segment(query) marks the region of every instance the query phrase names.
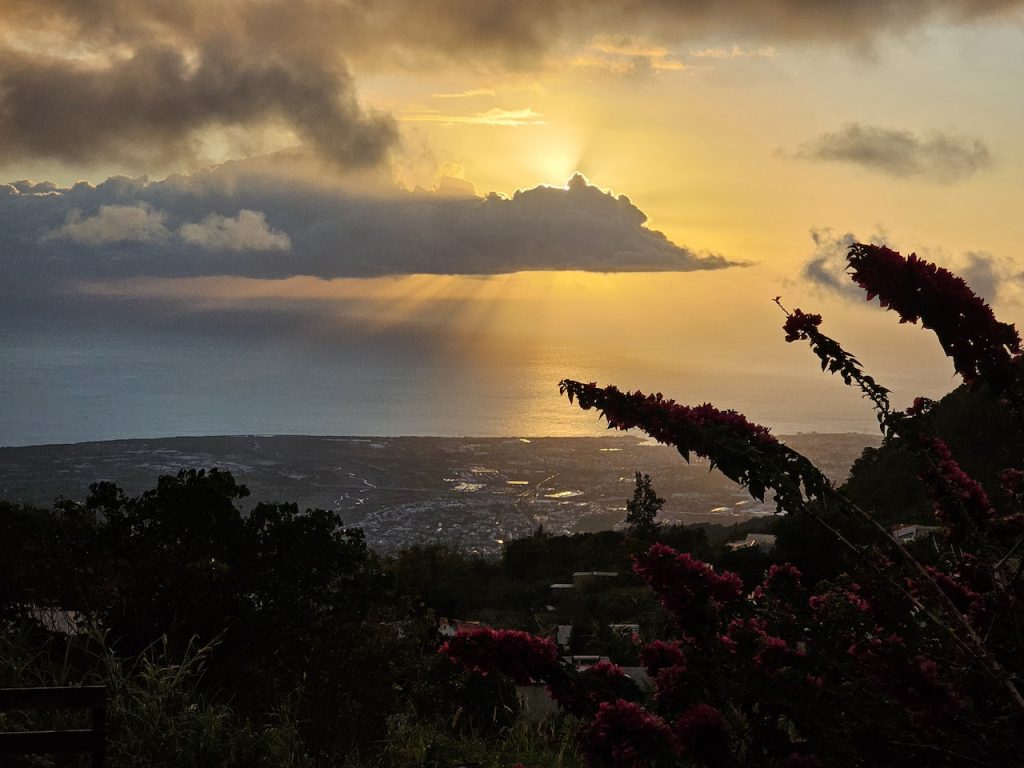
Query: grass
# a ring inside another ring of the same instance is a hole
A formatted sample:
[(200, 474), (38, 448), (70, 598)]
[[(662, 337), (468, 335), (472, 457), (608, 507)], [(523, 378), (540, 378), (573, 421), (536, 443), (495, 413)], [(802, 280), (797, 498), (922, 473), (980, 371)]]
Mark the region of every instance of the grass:
[[(306, 753), (297, 724), (287, 711), (270, 712), (260, 724), (242, 717), (227, 704), (210, 702), (199, 687), (207, 660), (217, 644), (192, 642), (180, 658), (170, 659), (166, 640), (154, 644), (136, 657), (119, 659), (101, 634), (65, 636), (44, 632), (34, 622), (10, 623), (0, 629), (0, 687), (86, 685), (104, 684), (108, 690), (107, 741), (109, 768), (179, 768), (183, 766), (215, 766), (222, 768), (451, 768), (462, 765), (484, 768), (583, 768), (584, 762), (578, 748), (578, 721), (565, 715), (533, 723), (521, 717), (506, 726), (484, 732), (468, 727), (460, 711), (447, 721), (416, 713), (413, 708), (387, 719), (387, 737), (363, 753), (352, 754), (340, 761), (322, 756), (319, 761)], [(0, 729), (84, 727), (87, 715), (18, 712), (0, 715)], [(52, 768), (89, 765), (88, 759), (44, 757), (23, 758), (17, 765), (27, 768)]]

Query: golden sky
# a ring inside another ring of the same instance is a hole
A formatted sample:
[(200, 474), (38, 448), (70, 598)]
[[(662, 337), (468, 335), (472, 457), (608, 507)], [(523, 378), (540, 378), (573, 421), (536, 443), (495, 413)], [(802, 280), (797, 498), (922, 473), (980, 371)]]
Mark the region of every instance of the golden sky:
[[(593, 427), (552, 419), (566, 407), (554, 393), (559, 377), (591, 378), (745, 410), (780, 428), (871, 428), (871, 415), (839, 383), (819, 380), (810, 353), (784, 344), (774, 298), (826, 316), (825, 331), (844, 341), (901, 400), (948, 391), (955, 383), (932, 338), (863, 303), (843, 274), (844, 246), (855, 239), (881, 242), (961, 271), (1004, 320), (1020, 323), (1024, 189), (1024, 3), (1014, 0), (827, 1), (717, 0), (708, 3), (430, 0), (131, 3), (0, 0), (0, 244), (11, 338), (19, 344), (18, 372), (42, 382), (49, 349), (75, 329), (81, 346), (109, 344), (144, 327), (149, 347), (196, 331), (196, 354), (207, 344), (244, 348), (253, 337), (272, 351), (299, 340), (322, 360), (338, 345), (377, 344), (380, 376), (398, 378), (413, 336), (439, 392), (476, 381), (469, 398), (498, 397), (511, 421), (480, 423), (478, 429), (579, 432)], [(144, 408), (161, 400), (138, 390), (139, 411), (118, 428), (134, 434), (202, 430), (198, 421), (148, 420)], [(60, 429), (26, 421), (5, 425), (15, 442), (63, 438)], [(443, 415), (381, 428), (446, 433)], [(781, 400), (796, 391), (813, 401), (808, 415)], [(325, 431), (370, 430), (339, 416)], [(246, 432), (263, 424), (240, 417), (223, 428)], [(412, 382), (388, 396), (425, 396)], [(217, 410), (216, 384), (199, 388)], [(132, 386), (100, 375), (96, 387)], [(288, 432), (288, 414), (268, 423)]]

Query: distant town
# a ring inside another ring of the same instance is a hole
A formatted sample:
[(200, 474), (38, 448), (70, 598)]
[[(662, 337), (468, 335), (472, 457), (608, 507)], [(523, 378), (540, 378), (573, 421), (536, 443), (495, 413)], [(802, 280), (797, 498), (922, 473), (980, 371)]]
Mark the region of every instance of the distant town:
[[(499, 553), (504, 542), (536, 531), (541, 526), (552, 535), (622, 527), (625, 500), (631, 496), (636, 471), (647, 473), (666, 503), (658, 519), (666, 523), (730, 525), (775, 512), (770, 498), (760, 503), (701, 460), (688, 464), (674, 450), (632, 435), (594, 438), (481, 439), (422, 437), (374, 438), (290, 436), (185, 437), (7, 448), (0, 448), (0, 499), (48, 506), (59, 496), (75, 500), (85, 499), (90, 483), (110, 479), (132, 495), (154, 486), (157, 477), (187, 468), (222, 468), (251, 489), (248, 506), (260, 501), (290, 501), (301, 506), (337, 510), (347, 526), (361, 527), (371, 548), (390, 553), (415, 544), (444, 543), (487, 556)], [(863, 449), (879, 442), (871, 435), (805, 433), (781, 439), (810, 458), (835, 480), (842, 481)]]

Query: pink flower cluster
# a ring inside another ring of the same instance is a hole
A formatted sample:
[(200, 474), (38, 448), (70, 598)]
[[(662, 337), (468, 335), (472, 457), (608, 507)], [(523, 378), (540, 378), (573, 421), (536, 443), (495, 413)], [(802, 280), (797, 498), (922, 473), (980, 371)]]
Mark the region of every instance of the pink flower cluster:
[(852, 583), (844, 586), (840, 585), (834, 586), (824, 593), (814, 595), (809, 598), (809, 605), (819, 622), (827, 614), (843, 613), (851, 609), (856, 613), (867, 614), (871, 612), (870, 603), (862, 596), (860, 584)]
[(731, 572), (716, 572), (712, 566), (694, 558), (688, 553), (679, 553), (667, 545), (656, 543), (646, 553), (636, 556), (633, 568), (661, 598), (663, 604), (680, 628), (701, 629), (694, 626), (696, 621), (707, 620), (711, 602), (726, 603), (738, 600), (743, 595), (743, 584), (739, 576)]
[(687, 677), (687, 664), (679, 641), (667, 641), (655, 640), (642, 649), (640, 654), (641, 662), (650, 676), (654, 679), (658, 704), (666, 710), (678, 709), (688, 701), (692, 693), (689, 689)]
[(588, 760), (592, 766), (606, 766), (610, 768), (651, 768), (680, 753), (681, 745), (669, 725), (661, 718), (636, 704), (620, 699), (613, 702), (602, 703), (588, 730), (587, 751)]
[(661, 708), (666, 711), (678, 710), (691, 700), (693, 695), (692, 686), (692, 680), (688, 678), (686, 664), (668, 666), (660, 670), (654, 678), (656, 689), (656, 699)]
[(925, 566), (928, 572), (943, 591), (962, 613), (968, 613), (973, 605), (980, 595), (957, 578), (941, 571), (933, 566)]
[(751, 423), (741, 414), (732, 410), (720, 410), (707, 403), (692, 407), (679, 404), (659, 393), (646, 395), (640, 392), (622, 392), (614, 386), (602, 388), (593, 383), (586, 384), (570, 380), (560, 382), (560, 390), (569, 397), (570, 402), (576, 399), (583, 410), (596, 408), (602, 412), (610, 427), (622, 430), (640, 428), (660, 442), (676, 446), (683, 450), (692, 450), (700, 456), (711, 456), (716, 444), (728, 437), (737, 438), (753, 443), (776, 444), (776, 440), (767, 427)]
[(639, 428), (660, 442), (674, 446), (688, 462), (691, 452), (706, 458), (727, 477), (747, 488), (753, 497), (763, 500), (769, 488), (775, 492), (774, 499), (779, 510), (793, 511), (802, 508), (808, 498), (821, 495), (831, 485), (826, 477), (804, 457), (778, 442), (767, 428), (750, 422), (740, 413), (730, 410), (720, 410), (708, 404), (689, 407), (664, 398), (661, 393), (646, 395), (640, 392), (623, 392), (612, 386), (604, 387), (563, 379), (559, 389), (585, 410), (597, 409), (611, 427), (623, 430)]
[(641, 663), (652, 678), (656, 676), (660, 670), (670, 667), (686, 667), (686, 659), (681, 649), (680, 641), (669, 641), (655, 640), (640, 650)]
[(791, 342), (808, 339), (810, 334), (814, 333), (816, 329), (822, 322), (822, 316), (818, 314), (803, 313), (800, 309), (794, 309), (792, 313), (788, 315), (783, 327), (786, 334), (785, 339), (786, 342)]
[(603, 702), (624, 698), (632, 698), (637, 692), (636, 686), (625, 674), (621, 667), (607, 660), (601, 660), (578, 675), (558, 674), (551, 675), (548, 679), (547, 689), (553, 699), (567, 711), (579, 715), (592, 716)]
[(753, 597), (758, 600), (770, 598), (786, 601), (790, 600), (803, 591), (803, 587), (801, 581), (802, 575), (799, 569), (791, 563), (771, 564), (763, 582), (753, 591)]
[(965, 615), (976, 628), (985, 627), (990, 618), (991, 607), (988, 601), (994, 586), (989, 574), (977, 566), (978, 562), (966, 555), (952, 573), (946, 573), (932, 566), (925, 566), (928, 572), (958, 610)]
[(929, 463), (920, 476), (931, 495), (936, 516), (948, 526), (952, 534), (964, 534), (990, 520), (995, 514), (987, 494), (980, 484), (965, 473), (953, 457), (946, 443), (934, 437), (924, 442), (924, 454)]
[(906, 638), (894, 632), (887, 633), (880, 627), (874, 627), (871, 634), (848, 647), (847, 654), (857, 660), (864, 674), (902, 703), (915, 723), (922, 724), (954, 714), (962, 707), (963, 702), (950, 685), (942, 680), (938, 664), (920, 653), (908, 658)]
[(788, 641), (769, 633), (767, 623), (762, 619), (758, 618), (736, 619), (731, 620), (725, 635), (720, 638), (721, 643), (732, 655), (742, 650), (745, 657), (750, 657), (756, 669), (770, 675), (802, 654), (791, 650)]
[(1021, 350), (1021, 340), (1013, 325), (997, 322), (990, 307), (967, 286), (963, 279), (913, 254), (905, 258), (898, 253), (885, 247), (858, 243), (850, 247), (848, 259), (854, 281), (866, 291), (868, 300), (878, 297), (882, 306), (897, 312), (902, 322), (920, 323), (935, 332), (946, 354), (953, 359), (955, 370), (969, 383), (976, 381), (980, 375), (1003, 369)]
[(935, 401), (929, 398), (920, 396), (914, 398), (912, 405), (905, 410), (906, 415), (911, 416), (917, 416), (927, 412), (935, 405)]
[(509, 676), (518, 684), (525, 685), (535, 681), (548, 679), (558, 667), (558, 647), (551, 641), (519, 630), (481, 628), (461, 631), (441, 647), (440, 652), (462, 667), (485, 675), (494, 669)]

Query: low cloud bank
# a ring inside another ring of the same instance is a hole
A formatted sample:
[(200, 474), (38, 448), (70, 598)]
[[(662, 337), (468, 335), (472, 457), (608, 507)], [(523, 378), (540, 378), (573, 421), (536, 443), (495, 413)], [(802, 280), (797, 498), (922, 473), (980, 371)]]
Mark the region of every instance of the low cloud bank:
[(497, 195), (451, 194), (447, 184), (437, 192), (393, 190), (388, 195), (369, 194), (270, 175), (243, 176), (237, 164), (155, 182), (116, 176), (96, 186), (80, 183), (68, 189), (24, 180), (0, 187), (0, 268), (13, 277), (7, 289), (20, 292), (79, 281), (143, 277), (189, 277), (219, 275), (274, 279), (303, 275), (325, 278), (358, 278), (410, 274), (485, 275), (531, 270), (640, 271), (688, 271), (726, 268), (734, 264), (721, 255), (695, 252), (646, 227), (647, 216), (627, 198), (602, 191), (577, 174), (565, 188), (535, 187), (506, 198)]

